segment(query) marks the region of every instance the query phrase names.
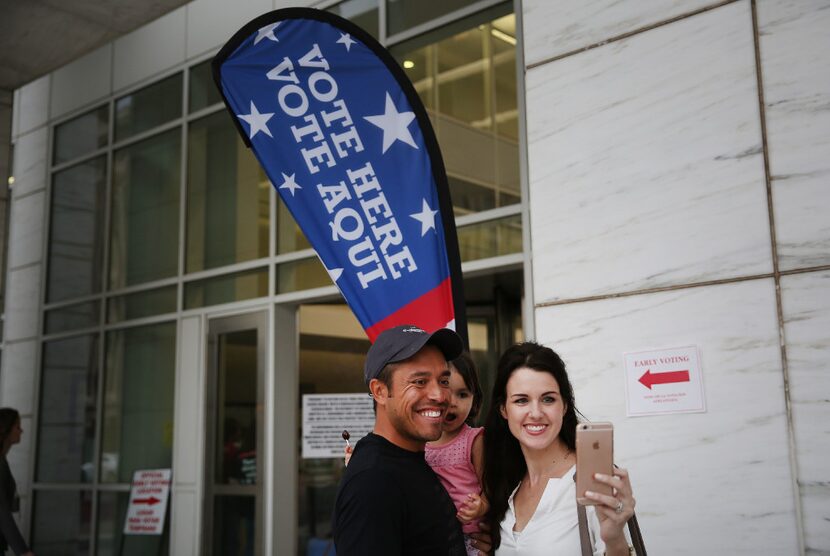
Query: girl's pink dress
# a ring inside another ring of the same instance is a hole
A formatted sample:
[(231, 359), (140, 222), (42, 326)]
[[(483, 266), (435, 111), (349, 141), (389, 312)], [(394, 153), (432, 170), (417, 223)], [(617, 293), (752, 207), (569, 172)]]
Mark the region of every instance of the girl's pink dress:
[[(468, 493), (481, 494), (481, 486), (471, 460), (471, 450), (473, 442), (477, 436), (483, 432), (483, 428), (473, 428), (464, 423), (461, 431), (450, 443), (435, 447), (427, 444), (425, 450), (425, 457), (426, 461), (438, 476), (442, 484), (449, 494), (458, 510), (466, 502)], [(479, 531), (479, 519), (463, 525), (462, 529), (465, 535), (465, 540), (469, 540), (468, 534)], [(472, 548), (467, 541), (468, 554), (479, 554)]]

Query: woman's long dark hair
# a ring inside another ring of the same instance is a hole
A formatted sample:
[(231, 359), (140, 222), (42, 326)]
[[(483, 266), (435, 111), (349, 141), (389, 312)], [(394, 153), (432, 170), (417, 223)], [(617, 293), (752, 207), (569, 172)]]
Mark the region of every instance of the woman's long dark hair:
[(500, 546), (500, 524), (506, 512), (510, 495), (527, 472), (527, 466), (518, 441), (511, 433), (506, 420), (500, 413), (506, 402), (506, 385), (513, 372), (524, 367), (551, 374), (557, 381), (562, 399), (566, 406), (559, 438), (574, 452), (577, 420), (573, 391), (563, 361), (552, 349), (533, 342), (524, 342), (512, 346), (506, 350), (499, 361), (489, 410), (485, 423), (483, 489), (491, 507), (485, 519), (489, 524), (494, 550)]
[(4, 449), (6, 440), (12, 428), (20, 419), (19, 413), (16, 409), (5, 407), (7, 408), (0, 408), (0, 449)]

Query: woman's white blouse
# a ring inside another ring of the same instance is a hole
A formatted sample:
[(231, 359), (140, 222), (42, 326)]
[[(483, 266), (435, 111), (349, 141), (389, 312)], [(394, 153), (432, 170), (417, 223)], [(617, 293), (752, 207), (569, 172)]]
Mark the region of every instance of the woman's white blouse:
[[(553, 478), (549, 479), (539, 503), (532, 517), (523, 530), (517, 535), (513, 530), (516, 520), (514, 504), (514, 498), (518, 485), (509, 498), (507, 511), (501, 523), (501, 544), (495, 556), (549, 556), (553, 554), (565, 556), (581, 556), (581, 551), (574, 483), (575, 465), (560, 479)], [(599, 535), (599, 522), (593, 507), (589, 505), (586, 509), (589, 533), (594, 548), (593, 555), (600, 556), (604, 553), (605, 546)]]

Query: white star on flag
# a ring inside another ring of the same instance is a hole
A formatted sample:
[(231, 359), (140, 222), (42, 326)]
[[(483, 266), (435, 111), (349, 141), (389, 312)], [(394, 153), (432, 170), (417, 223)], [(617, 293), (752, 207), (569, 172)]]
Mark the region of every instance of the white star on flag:
[(327, 271), (330, 276), (330, 277), (335, 284), (341, 276), (343, 272), (343, 268), (338, 268), (330, 269), (326, 268)]
[(282, 172), (281, 174), (284, 180), (282, 184), (279, 187), (279, 189), (288, 189), (293, 198), (297, 189), (303, 189), (300, 185), (296, 183), (295, 178), (296, 173), (289, 176)]
[(247, 122), (250, 126), (249, 138), (252, 138), (260, 131), (273, 138), (272, 134), (266, 124), (273, 117), (274, 113), (259, 113), (252, 100), (250, 106), (251, 111), (248, 115), (238, 114), (237, 117)]
[(357, 42), (353, 40), (348, 33), (341, 33), (341, 38), (335, 42), (340, 44), (344, 44), (349, 53), (351, 45), (356, 44)]
[(423, 237), (429, 229), (435, 230), (435, 215), (439, 212), (436, 210), (432, 210), (427, 203), (426, 199), (423, 199), (422, 210), (421, 212), (412, 214), (409, 216), (417, 220), (421, 223), (421, 236)]
[(258, 30), (258, 34), (254, 41), (254, 45), (258, 44), (262, 40), (265, 38), (275, 42), (279, 42), (277, 38), (274, 34), (274, 30), (278, 27), (281, 22), (270, 24)]
[(398, 112), (396, 107), (388, 91), (386, 95), (385, 112), (380, 115), (363, 117), (363, 118), (383, 130), (383, 145), (382, 150), (384, 154), (395, 141), (399, 140), (417, 149), (419, 149), (408, 129), (408, 125), (416, 118), (414, 112)]

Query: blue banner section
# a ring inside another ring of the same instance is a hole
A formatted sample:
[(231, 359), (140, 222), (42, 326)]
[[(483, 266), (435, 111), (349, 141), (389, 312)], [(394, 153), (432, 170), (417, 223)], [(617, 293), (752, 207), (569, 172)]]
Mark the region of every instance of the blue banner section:
[(310, 9), (289, 9), (272, 12), (249, 23), (233, 37), (213, 61), (214, 76), (240, 132), (372, 341), (383, 329), (399, 324), (415, 324), (430, 330), (446, 326), (458, 328), (458, 306), (463, 314), (457, 241), (444, 168), (425, 110), (402, 70), (376, 41), (351, 23), (329, 13)]

